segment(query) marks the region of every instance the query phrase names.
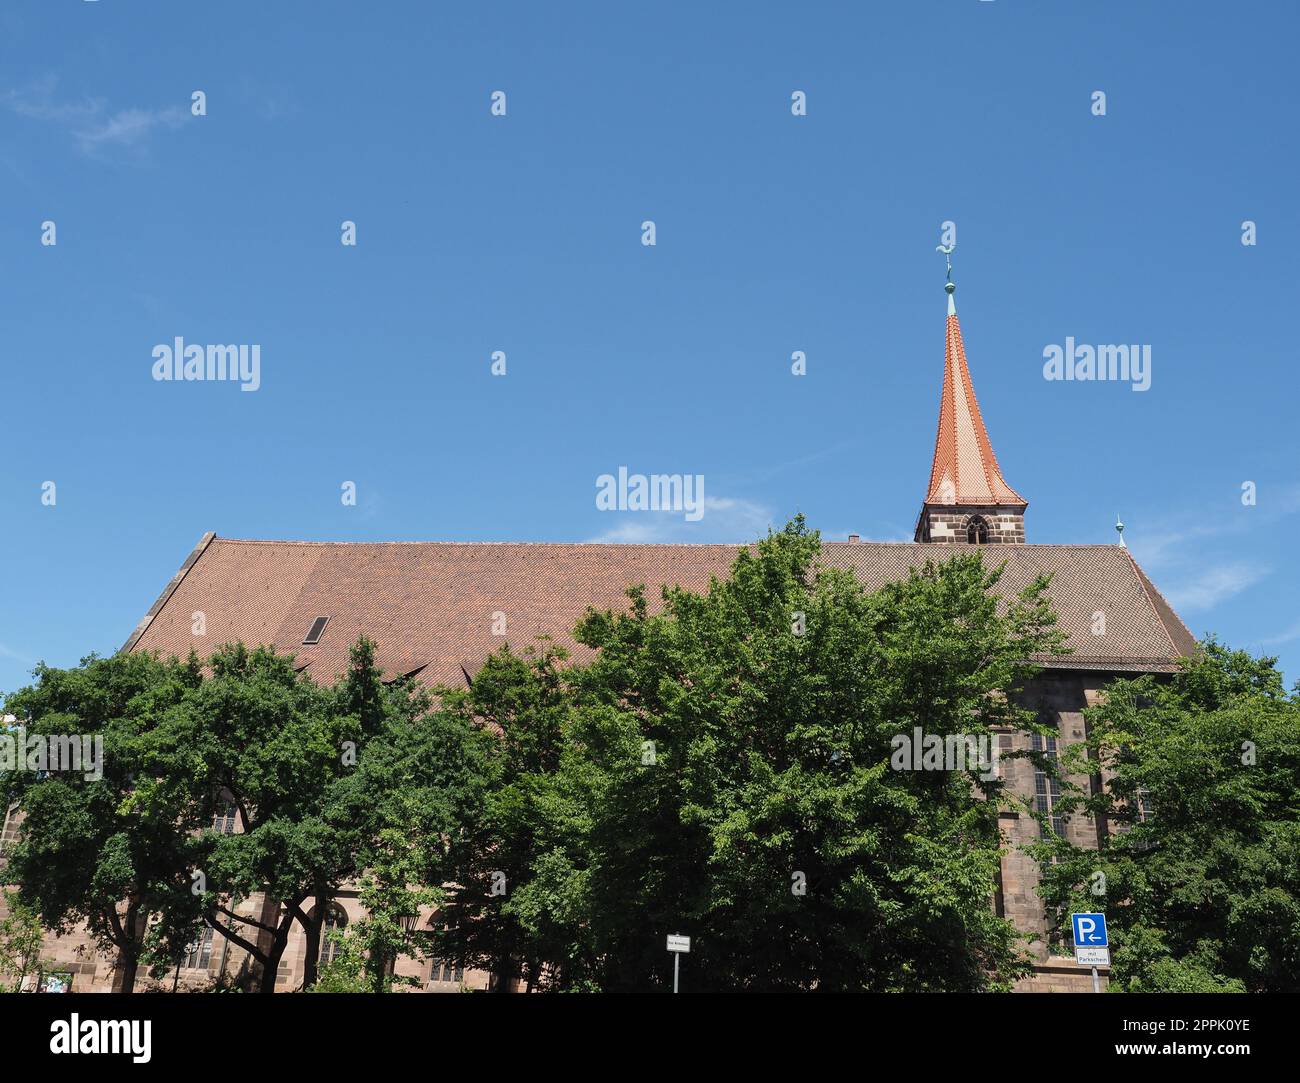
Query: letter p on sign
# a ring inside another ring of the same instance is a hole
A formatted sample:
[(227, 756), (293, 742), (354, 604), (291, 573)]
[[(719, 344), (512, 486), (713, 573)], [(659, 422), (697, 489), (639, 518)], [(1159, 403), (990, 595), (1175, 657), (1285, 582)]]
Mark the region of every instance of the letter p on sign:
[(1108, 947), (1108, 939), (1104, 915), (1091, 913), (1076, 914), (1071, 914), (1073, 923), (1073, 935), (1076, 946), (1095, 947)]

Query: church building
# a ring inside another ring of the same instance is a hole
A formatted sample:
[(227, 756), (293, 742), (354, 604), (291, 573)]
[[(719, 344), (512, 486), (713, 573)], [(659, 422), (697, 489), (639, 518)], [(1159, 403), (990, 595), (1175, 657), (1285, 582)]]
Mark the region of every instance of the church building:
[[(625, 588), (640, 583), (706, 590), (711, 576), (724, 577), (742, 545), (454, 543), (425, 542), (327, 543), (233, 539), (205, 533), (121, 649), (185, 656), (230, 641), (271, 645), (320, 682), (330, 682), (346, 668), (349, 646), (363, 633), (377, 643), (379, 663), (390, 678), (411, 677), (429, 684), (466, 682), (503, 642), (520, 649), (541, 635), (552, 636), (580, 659), (588, 653), (567, 637), (586, 607), (623, 608)], [(1085, 738), (1084, 711), (1114, 676), (1172, 672), (1195, 647), (1194, 638), (1122, 544), (1042, 545), (1026, 541), (1026, 499), (1006, 481), (981, 416), (949, 280), (943, 379), (934, 456), (911, 543), (823, 542), (824, 561), (852, 571), (868, 589), (877, 589), (954, 546), (981, 546), (987, 566), (1007, 565), (997, 591), (1012, 596), (1041, 575), (1052, 575), (1049, 594), (1071, 654), (1037, 659), (1044, 668), (1025, 694), (1025, 704), (1054, 725), (1059, 736), (1045, 740), (1011, 732), (1000, 735), (1001, 749), (1034, 746), (1048, 754)], [(1008, 810), (1001, 815), (1006, 848), (992, 905), (1022, 930), (1035, 935), (1036, 971), (1022, 989), (1091, 991), (1091, 975), (1050, 940), (1041, 902), (1035, 892), (1039, 868), (1019, 847), (1039, 834), (1035, 819)], [(1024, 759), (1005, 763), (1010, 785), (1050, 818), (1055, 829), (1080, 845), (1095, 845), (1102, 827), (1086, 818), (1053, 815), (1059, 784)], [(178, 988), (203, 987), (222, 971), (234, 973), (249, 960), (220, 939), (199, 944), (175, 977)], [(74, 990), (112, 988), (112, 960), (95, 956), (76, 935), (56, 940), (57, 961), (74, 974)], [(403, 958), (397, 972), (415, 977), (427, 992), (487, 986), (491, 976)], [(296, 925), (276, 982), (284, 990), (301, 985), (305, 939)], [(355, 895), (344, 894), (326, 924), (337, 927), (362, 916)], [(193, 613), (205, 614), (206, 638), (195, 641)]]

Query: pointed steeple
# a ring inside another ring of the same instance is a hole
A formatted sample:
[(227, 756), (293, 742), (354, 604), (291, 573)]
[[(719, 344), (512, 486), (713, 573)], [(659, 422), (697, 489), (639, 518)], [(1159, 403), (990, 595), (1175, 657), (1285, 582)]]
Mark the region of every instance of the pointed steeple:
[(1028, 503), (1004, 480), (983, 422), (970, 374), (954, 302), (955, 286), (951, 280), (951, 247), (939, 246), (948, 259), (948, 306), (944, 377), (934, 458), (928, 489), (916, 529), (915, 540), (956, 543), (1022, 543), (1024, 539), (1023, 513)]

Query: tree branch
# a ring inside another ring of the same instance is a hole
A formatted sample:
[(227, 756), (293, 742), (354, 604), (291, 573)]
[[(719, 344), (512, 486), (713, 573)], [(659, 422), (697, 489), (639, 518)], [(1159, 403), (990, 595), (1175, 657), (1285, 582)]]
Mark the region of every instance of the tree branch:
[(239, 922), (249, 924), (270, 933), (274, 934), (278, 932), (278, 927), (270, 926), (251, 917), (239, 914), (222, 905), (218, 904), (214, 907), (217, 911)]
[(231, 941), (242, 948), (265, 965), (269, 959), (267, 955), (232, 929), (217, 922), (209, 915), (204, 915), (205, 923)]

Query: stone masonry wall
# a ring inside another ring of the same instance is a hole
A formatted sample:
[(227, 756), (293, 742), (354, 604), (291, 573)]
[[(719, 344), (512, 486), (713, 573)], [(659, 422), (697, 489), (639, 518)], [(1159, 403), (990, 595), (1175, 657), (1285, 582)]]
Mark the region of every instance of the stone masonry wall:
[(927, 506), (922, 513), (922, 529), (928, 528), (928, 542), (944, 544), (967, 544), (967, 527), (973, 516), (980, 515), (988, 525), (988, 543), (993, 544), (1025, 544), (1024, 511), (1003, 506), (965, 506), (957, 507)]

